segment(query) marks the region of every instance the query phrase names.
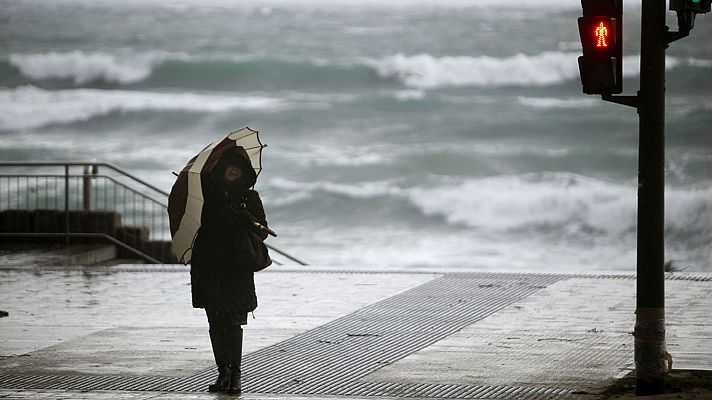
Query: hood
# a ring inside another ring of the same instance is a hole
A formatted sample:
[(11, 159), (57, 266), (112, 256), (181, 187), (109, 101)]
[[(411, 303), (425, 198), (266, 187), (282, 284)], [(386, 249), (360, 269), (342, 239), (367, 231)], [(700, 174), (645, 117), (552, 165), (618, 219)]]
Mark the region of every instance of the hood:
[(243, 178), (240, 180), (245, 183), (242, 186), (249, 188), (253, 187), (256, 183), (257, 175), (251, 163), (249, 156), (242, 146), (238, 146), (224, 152), (213, 171), (216, 177), (220, 179), (224, 176), (224, 172), (228, 164), (237, 164), (243, 172)]

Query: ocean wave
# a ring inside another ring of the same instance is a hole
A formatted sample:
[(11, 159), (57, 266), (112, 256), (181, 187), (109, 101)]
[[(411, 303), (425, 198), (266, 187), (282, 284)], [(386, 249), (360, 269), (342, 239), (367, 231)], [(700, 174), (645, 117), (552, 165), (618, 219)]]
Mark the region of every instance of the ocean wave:
[(85, 121), (115, 112), (156, 111), (218, 112), (233, 110), (257, 110), (269, 112), (282, 110), (287, 104), (280, 99), (270, 97), (183, 93), (140, 92), (136, 91), (85, 89), (74, 89), (54, 91), (43, 90), (32, 86), (26, 86), (0, 92), (0, 130), (11, 130), (35, 128), (52, 124), (64, 124)]
[(104, 53), (85, 53), (81, 51), (62, 53), (55, 52), (40, 54), (11, 54), (8, 63), (18, 69), (21, 74), (32, 81), (60, 80), (73, 82), (77, 86), (100, 82), (122, 85), (141, 83), (150, 86), (223, 88), (227, 85), (237, 85), (252, 81), (265, 83), (276, 80), (289, 87), (318, 77), (322, 85), (328, 80), (342, 85), (352, 81), (359, 86), (376, 75), (386, 79), (395, 79), (409, 87), (418, 89), (445, 86), (476, 86), (549, 85), (577, 78), (576, 53), (550, 52), (532, 56), (520, 54), (503, 58), (484, 56), (475, 57), (465, 56), (435, 57), (428, 54), (409, 56), (398, 54), (380, 59), (366, 59), (349, 62), (332, 62), (324, 60), (252, 59), (248, 58), (190, 57), (180, 54), (163, 54), (151, 53), (123, 56)]
[(520, 54), (502, 58), (486, 56), (455, 56), (437, 57), (427, 54), (409, 56), (398, 54), (376, 62), (374, 66), (381, 76), (397, 78), (409, 86), (419, 88), (433, 88), (445, 86), (543, 86), (555, 84), (574, 79), (579, 75), (576, 61), (577, 53), (545, 52), (540, 54), (531, 56)]
[(376, 71), (369, 65), (360, 61), (349, 62), (331, 61), (317, 58), (301, 59), (282, 57), (221, 56), (211, 55), (202, 56), (179, 53), (151, 52), (124, 55), (104, 53), (85, 53), (81, 51), (61, 53), (57, 52), (34, 54), (12, 54), (3, 62), (15, 68), (27, 79), (28, 84), (50, 81), (70, 82), (79, 87), (98, 83), (120, 85), (136, 85), (143, 88), (181, 87), (191, 89), (222, 90), (238, 89), (242, 87), (287, 89), (297, 87), (319, 87), (327, 84), (361, 86), (378, 76)]
[(338, 183), (325, 181), (305, 182), (299, 182), (283, 178), (274, 178), (269, 182), (272, 187), (282, 190), (294, 192), (301, 192), (299, 198), (304, 198), (306, 194), (315, 194), (324, 193), (349, 197), (354, 198), (368, 198), (386, 196), (402, 196), (406, 191), (396, 186), (391, 182), (382, 182)]
[[(28, 80), (28, 84), (54, 80), (72, 82), (76, 88), (96, 83), (122, 85), (137, 85), (142, 88), (177, 88), (213, 90), (258, 90), (262, 87), (280, 90), (300, 88), (341, 88), (362, 87), (376, 84), (380, 86), (396, 83), (405, 86), (408, 90), (397, 93), (398, 100), (418, 100), (424, 97), (422, 90), (443, 87), (469, 87), (548, 86), (579, 79), (577, 60), (579, 52), (545, 52), (533, 55), (517, 54), (505, 57), (477, 56), (449, 56), (437, 57), (429, 54), (405, 55), (400, 53), (382, 58), (365, 58), (350, 60), (294, 59), (282, 57), (244, 57), (190, 56), (185, 54), (153, 52), (125, 55), (74, 51), (64, 53), (12, 54), (5, 62), (17, 69)], [(711, 60), (667, 58), (667, 69), (685, 66), (696, 68), (709, 68), (712, 64)], [(624, 56), (624, 77), (631, 78), (639, 75), (639, 55)]]
[(415, 188), (408, 197), (427, 215), (439, 215), (451, 224), (492, 231), (509, 231), (521, 229), (556, 227), (569, 231), (576, 227), (586, 226), (593, 231), (599, 230), (624, 232), (635, 224), (635, 186), (611, 183), (570, 173), (533, 173), (520, 175), (493, 176), (476, 179), (457, 180), (448, 185), (435, 188)]
[(122, 58), (116, 55), (104, 53), (85, 53), (81, 50), (63, 53), (56, 52), (33, 54), (10, 54), (9, 63), (18, 69), (25, 76), (34, 80), (72, 80), (77, 86), (97, 81), (103, 81), (109, 83), (128, 84), (142, 81), (149, 77), (155, 64), (161, 61), (159, 57), (145, 55), (136, 57)]
[(518, 103), (531, 108), (554, 109), (578, 109), (595, 107), (601, 104), (600, 99), (582, 98), (569, 98), (565, 99), (561, 98), (543, 97), (533, 97), (519, 96), (517, 99)]
[[(535, 232), (539, 234), (550, 234), (556, 237), (593, 239), (605, 237), (613, 241), (634, 234), (636, 228), (637, 186), (635, 182), (622, 183), (602, 180), (566, 172), (551, 173), (536, 173), (507, 176), (495, 176), (478, 179), (466, 179), (448, 186), (429, 189), (415, 189), (409, 193), (409, 199), (421, 208), (426, 215), (440, 215), (451, 224), (458, 224), (480, 230), (502, 232)], [(685, 240), (702, 241), (712, 239), (712, 234), (708, 228), (712, 223), (712, 185), (708, 184), (666, 188), (666, 226), (669, 231), (684, 232)]]
[[(416, 187), (400, 187), (396, 181), (377, 181), (353, 183), (339, 183), (320, 181), (303, 183), (280, 178), (267, 182), (271, 190), (281, 193), (275, 206), (288, 207), (297, 202), (314, 202), (316, 198), (332, 195), (353, 202), (381, 200), (402, 206), (405, 202), (421, 211), (420, 217), (441, 217), (448, 225), (476, 231), (510, 235), (525, 234), (548, 235), (558, 239), (601, 240), (616, 241), (636, 234), (636, 182), (612, 182), (566, 172), (551, 172), (469, 178), (434, 178)], [(676, 232), (692, 244), (712, 240), (712, 234), (708, 228), (712, 223), (712, 185), (707, 184), (666, 188), (667, 203), (666, 216), (667, 230)], [(329, 211), (320, 209), (320, 215)], [(384, 208), (384, 204), (371, 206)], [(335, 222), (340, 218), (334, 215)]]
[[(458, 87), (463, 86), (484, 87), (531, 86), (547, 86), (560, 84), (579, 79), (578, 59), (580, 52), (544, 52), (534, 55), (517, 54), (512, 56), (499, 58), (487, 56), (453, 56), (437, 57), (427, 54), (408, 56), (399, 54), (370, 62), (382, 77), (396, 78), (408, 86), (416, 88)], [(705, 68), (712, 66), (712, 61), (696, 59), (681, 59), (674, 57), (666, 57), (666, 68), (670, 70), (683, 66)], [(630, 55), (623, 58), (623, 76), (630, 79), (640, 75), (640, 55)]]
[[(623, 56), (623, 76), (626, 78), (633, 78), (640, 75), (640, 55)], [(689, 59), (685, 60), (667, 55), (665, 64), (665, 68), (669, 71), (681, 66), (701, 67), (704, 65), (696, 65), (691, 61), (694, 59)]]
[(708, 59), (703, 59), (689, 58), (685, 60), (686, 64), (693, 67), (712, 68), (712, 60)]
[(334, 167), (363, 167), (367, 166), (387, 164), (395, 152), (386, 145), (354, 146), (343, 144), (337, 147), (323, 144), (313, 143), (305, 148), (294, 148), (281, 154), (289, 163), (302, 166), (317, 166), (329, 168)]

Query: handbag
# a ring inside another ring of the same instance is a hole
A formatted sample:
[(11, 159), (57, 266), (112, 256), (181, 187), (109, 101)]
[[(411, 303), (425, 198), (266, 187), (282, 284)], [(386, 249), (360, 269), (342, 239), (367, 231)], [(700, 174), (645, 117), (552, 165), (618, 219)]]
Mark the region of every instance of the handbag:
[(247, 231), (247, 242), (249, 251), (253, 257), (253, 272), (257, 272), (266, 268), (272, 264), (268, 249), (260, 236), (255, 232), (249, 229)]
[[(266, 268), (272, 264), (268, 249), (263, 240), (251, 227), (246, 228), (247, 249), (252, 259), (252, 272), (257, 272)], [(239, 207), (240, 210), (247, 210), (247, 197), (243, 196)], [(239, 212), (231, 207), (228, 207), (234, 211)], [(251, 215), (248, 210), (248, 215)], [(254, 216), (249, 219), (252, 220)]]

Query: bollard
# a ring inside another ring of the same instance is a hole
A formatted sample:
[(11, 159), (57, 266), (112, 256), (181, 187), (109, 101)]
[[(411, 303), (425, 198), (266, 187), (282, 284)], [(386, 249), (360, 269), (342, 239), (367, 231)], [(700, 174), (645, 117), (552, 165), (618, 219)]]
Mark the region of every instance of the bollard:
[(83, 209), (87, 211), (91, 209), (91, 184), (93, 176), (98, 173), (98, 167), (95, 165), (86, 165), (84, 169), (83, 180)]

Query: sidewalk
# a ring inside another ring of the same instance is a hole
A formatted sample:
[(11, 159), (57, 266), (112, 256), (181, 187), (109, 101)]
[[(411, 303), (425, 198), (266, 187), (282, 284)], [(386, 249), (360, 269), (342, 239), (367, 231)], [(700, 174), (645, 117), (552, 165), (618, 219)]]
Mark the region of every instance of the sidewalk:
[[(500, 273), (402, 273), (341, 271), (333, 268), (289, 269), (274, 267), (255, 275), (260, 305), (246, 327), (243, 363), (243, 396), (247, 399), (307, 398), (438, 398), (527, 399), (582, 398), (578, 393), (595, 393), (632, 368), (635, 281), (631, 274), (583, 275)], [(215, 375), (204, 312), (191, 308), (188, 268), (181, 266), (123, 266), (102, 268), (0, 268), (0, 309), (10, 313), (0, 320), (0, 398), (105, 399), (211, 399), (226, 397), (203, 392)], [(712, 369), (712, 273), (674, 273), (666, 279), (668, 351), (673, 355), (675, 369)]]

